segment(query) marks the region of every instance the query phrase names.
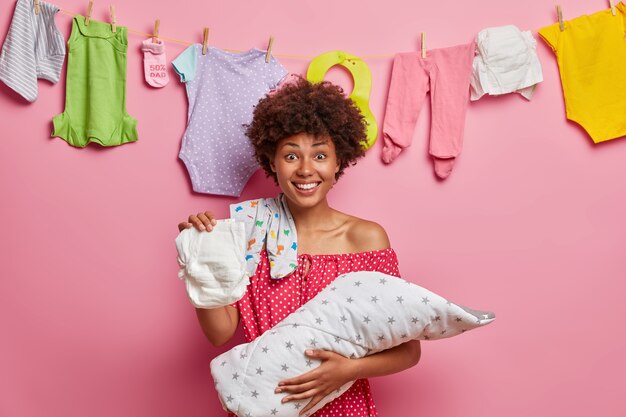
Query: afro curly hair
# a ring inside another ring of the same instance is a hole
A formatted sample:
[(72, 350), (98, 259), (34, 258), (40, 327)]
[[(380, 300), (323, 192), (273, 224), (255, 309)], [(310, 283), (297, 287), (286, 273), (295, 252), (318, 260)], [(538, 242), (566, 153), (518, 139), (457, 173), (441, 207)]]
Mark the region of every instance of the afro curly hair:
[(362, 144), (366, 139), (366, 123), (363, 116), (352, 100), (345, 96), (342, 88), (326, 81), (319, 83), (312, 83), (298, 75), (295, 81), (285, 85), (272, 95), (267, 95), (256, 105), (251, 123), (246, 126), (246, 134), (254, 147), (256, 158), (268, 177), (272, 177), (277, 184), (277, 175), (271, 170), (270, 162), (274, 157), (278, 143), (282, 139), (302, 133), (310, 134), (319, 137), (328, 137), (333, 141), (340, 166), (334, 178), (338, 179), (343, 173), (345, 168), (356, 163), (356, 160), (364, 155)]

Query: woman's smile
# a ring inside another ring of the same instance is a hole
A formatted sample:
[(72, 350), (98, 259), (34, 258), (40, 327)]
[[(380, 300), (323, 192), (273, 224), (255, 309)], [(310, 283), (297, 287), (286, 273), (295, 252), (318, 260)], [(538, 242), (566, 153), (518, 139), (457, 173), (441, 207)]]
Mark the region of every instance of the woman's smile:
[(306, 195), (314, 193), (317, 189), (321, 182), (292, 182), (292, 183), (297, 190), (301, 193)]

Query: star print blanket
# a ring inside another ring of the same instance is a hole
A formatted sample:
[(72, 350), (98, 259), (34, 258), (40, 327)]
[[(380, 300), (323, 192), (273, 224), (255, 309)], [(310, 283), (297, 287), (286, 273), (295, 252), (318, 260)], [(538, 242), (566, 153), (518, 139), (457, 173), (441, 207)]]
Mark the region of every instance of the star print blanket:
[[(494, 313), (472, 310), (453, 303), (430, 291), (402, 279), (377, 272), (356, 272), (341, 275), (309, 302), (252, 342), (240, 345), (216, 357), (211, 363), (211, 371), (220, 400), (225, 408), (241, 417), (296, 417), (309, 399), (281, 404), (281, 399), (287, 394), (275, 394), (274, 390), (281, 379), (300, 375), (319, 365), (319, 361), (309, 359), (304, 354), (305, 349), (323, 349), (333, 351), (347, 357), (358, 358), (391, 348), (410, 340), (432, 340), (450, 337), (492, 322), (495, 318)], [(326, 397), (304, 416), (308, 416), (339, 396), (351, 386), (352, 381)]]

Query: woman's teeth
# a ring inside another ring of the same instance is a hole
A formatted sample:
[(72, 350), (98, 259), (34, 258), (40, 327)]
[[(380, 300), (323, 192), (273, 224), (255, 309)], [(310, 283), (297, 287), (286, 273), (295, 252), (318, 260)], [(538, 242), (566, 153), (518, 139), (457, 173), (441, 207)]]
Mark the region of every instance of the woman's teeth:
[(296, 187), (303, 190), (308, 190), (316, 187), (319, 183), (308, 183), (306, 184), (295, 184)]

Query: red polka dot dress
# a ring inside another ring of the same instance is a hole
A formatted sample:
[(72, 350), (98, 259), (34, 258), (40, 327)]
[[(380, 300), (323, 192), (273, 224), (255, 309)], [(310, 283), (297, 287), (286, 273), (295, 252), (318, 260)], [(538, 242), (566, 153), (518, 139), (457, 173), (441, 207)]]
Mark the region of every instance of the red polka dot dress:
[[(334, 255), (310, 255), (304, 254), (298, 256), (298, 266), (294, 273), (281, 279), (271, 279), (270, 274), (270, 266), (266, 251), (262, 251), (260, 261), (243, 298), (235, 304), (239, 311), (246, 342), (250, 342), (268, 330), (316, 295), (337, 277), (344, 273), (359, 271), (376, 271), (392, 275), (399, 276), (397, 257), (393, 249), (389, 248), (384, 250)], [(376, 417), (377, 413), (370, 390), (369, 383), (365, 378), (357, 381), (344, 394), (313, 414), (314, 417)], [(228, 415), (234, 417), (234, 413)]]

